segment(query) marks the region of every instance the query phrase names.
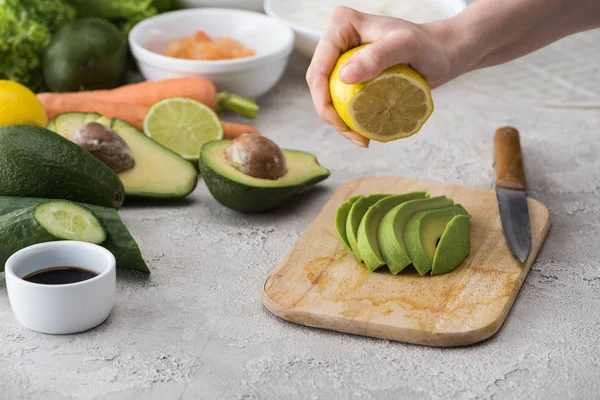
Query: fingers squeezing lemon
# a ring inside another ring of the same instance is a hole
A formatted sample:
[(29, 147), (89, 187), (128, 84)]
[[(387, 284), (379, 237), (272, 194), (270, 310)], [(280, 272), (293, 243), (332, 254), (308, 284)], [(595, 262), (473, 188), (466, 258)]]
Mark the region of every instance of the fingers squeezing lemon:
[(367, 45), (362, 45), (341, 55), (330, 77), (329, 85), (333, 106), (344, 122), (355, 132), (367, 138), (381, 142), (387, 142), (408, 137), (418, 132), (433, 112), (434, 107), (430, 90), (426, 81), (418, 72), (406, 65), (396, 65), (385, 70), (375, 78), (367, 82), (356, 84), (345, 84), (338, 75), (342, 65), (355, 53)]

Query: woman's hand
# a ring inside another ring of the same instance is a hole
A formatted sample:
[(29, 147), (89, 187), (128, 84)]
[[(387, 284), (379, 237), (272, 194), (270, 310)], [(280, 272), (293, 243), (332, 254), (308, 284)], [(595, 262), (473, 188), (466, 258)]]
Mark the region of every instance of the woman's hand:
[(424, 76), (432, 89), (460, 75), (463, 71), (458, 59), (458, 41), (446, 20), (438, 21), (433, 23), (418, 25), (401, 19), (364, 14), (350, 8), (338, 7), (330, 17), (307, 72), (306, 77), (317, 112), (322, 119), (337, 129), (339, 133), (359, 146), (368, 148), (369, 140), (350, 130), (338, 115), (333, 107), (329, 89), (329, 77), (340, 55), (346, 51), (365, 43), (372, 43), (355, 54), (345, 63), (340, 72), (340, 78), (347, 84), (359, 83), (374, 78), (385, 69), (397, 64), (406, 64), (411, 66)]
[(400, 19), (363, 14), (347, 7), (339, 7), (330, 16), (307, 73), (306, 77), (317, 112), (324, 121), (332, 125), (345, 137), (362, 147), (368, 147), (369, 140), (348, 129), (332, 106), (328, 85), (329, 77), (340, 55), (350, 49), (366, 43), (371, 44), (353, 55), (345, 64), (340, 72), (340, 78), (347, 83), (358, 83), (371, 79), (388, 67), (398, 64), (408, 64), (424, 76), (432, 89), (470, 70), (487, 67), (510, 61), (536, 50), (570, 34), (600, 27), (600, 0), (579, 0), (575, 6), (572, 0), (478, 0), (452, 18), (419, 25)]

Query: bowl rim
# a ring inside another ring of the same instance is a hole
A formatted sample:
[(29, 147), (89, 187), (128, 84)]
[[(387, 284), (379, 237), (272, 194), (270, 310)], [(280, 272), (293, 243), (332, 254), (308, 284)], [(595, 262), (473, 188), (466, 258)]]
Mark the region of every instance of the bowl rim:
[[(65, 290), (69, 288), (90, 285), (95, 285), (99, 280), (104, 279), (107, 275), (116, 274), (116, 260), (114, 255), (108, 249), (96, 244), (87, 242), (72, 240), (55, 240), (57, 241), (44, 242), (31, 245), (17, 251), (8, 258), (5, 264), (5, 273), (7, 277), (7, 281), (12, 280), (17, 284), (48, 291)], [(57, 249), (62, 249), (69, 250), (72, 248), (78, 248), (91, 255), (95, 252), (96, 254), (101, 253), (108, 259), (108, 267), (104, 271), (89, 279), (83, 281), (65, 284), (48, 285), (31, 282), (17, 275), (14, 270), (16, 263), (20, 262), (22, 258), (25, 258), (32, 253), (43, 253)]]
[[(275, 58), (286, 57), (290, 55), (293, 50), (295, 35), (294, 31), (284, 23), (280, 21), (258, 12), (248, 10), (221, 8), (212, 7), (208, 8), (197, 8), (172, 11), (160, 14), (144, 20), (135, 25), (131, 30), (128, 36), (128, 40), (134, 57), (139, 61), (155, 65), (159, 65), (163, 67), (168, 64), (172, 68), (180, 67), (186, 69), (193, 67), (209, 69), (216, 69), (226, 67), (231, 67), (227, 70), (236, 69), (243, 69), (270, 61)], [(195, 60), (181, 59), (164, 55), (150, 50), (144, 47), (140, 42), (139, 36), (143, 34), (144, 30), (155, 21), (162, 19), (171, 18), (177, 15), (204, 14), (209, 14), (214, 12), (225, 14), (246, 15), (251, 15), (255, 17), (263, 18), (279, 27), (286, 36), (281, 47), (275, 51), (270, 51), (262, 54), (230, 60)]]
[(323, 30), (320, 30), (312, 28), (296, 23), (284, 18), (273, 10), (273, 4), (277, 0), (265, 0), (263, 5), (265, 13), (269, 16), (278, 21), (290, 27), (293, 31), (297, 31), (301, 33), (306, 34), (313, 36), (316, 36), (317, 39), (321, 37)]
[[(300, 24), (291, 21), (283, 17), (274, 11), (273, 5), (281, 0), (264, 0), (263, 8), (266, 14), (275, 19), (285, 24), (294, 30), (303, 34), (314, 36), (319, 40), (323, 33), (323, 29), (316, 29)], [(460, 2), (462, 7), (461, 11), (465, 9), (468, 5), (465, 0), (457, 0), (457, 3)]]

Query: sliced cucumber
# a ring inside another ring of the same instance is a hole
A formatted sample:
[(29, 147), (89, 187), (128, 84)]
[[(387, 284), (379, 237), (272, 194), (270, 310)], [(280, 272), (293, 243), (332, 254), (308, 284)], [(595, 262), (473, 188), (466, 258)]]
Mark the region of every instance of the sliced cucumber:
[(106, 240), (106, 233), (94, 215), (88, 210), (75, 204), (64, 201), (50, 201), (14, 211), (0, 217), (0, 272), (2, 271), (8, 258), (17, 251), (34, 244), (58, 240), (79, 240), (99, 244)]
[[(97, 217), (107, 234), (106, 240), (101, 245), (108, 250), (112, 252), (117, 261), (117, 267), (119, 268), (136, 270), (146, 274), (150, 273), (147, 265), (135, 240), (122, 221), (118, 213), (115, 209), (87, 204), (73, 203), (81, 206), (90, 211)], [(53, 200), (49, 199), (16, 197), (6, 197), (0, 196), (0, 219), (6, 214), (29, 207), (33, 207)], [(0, 272), (4, 271), (4, 263), (0, 262)], [(3, 250), (3, 244), (0, 238), (0, 250)]]
[(35, 220), (54, 237), (61, 239), (82, 241), (97, 244), (103, 243), (106, 239), (106, 233), (93, 213), (82, 207), (66, 201), (54, 201), (52, 202), (42, 203), (35, 207), (34, 214)]

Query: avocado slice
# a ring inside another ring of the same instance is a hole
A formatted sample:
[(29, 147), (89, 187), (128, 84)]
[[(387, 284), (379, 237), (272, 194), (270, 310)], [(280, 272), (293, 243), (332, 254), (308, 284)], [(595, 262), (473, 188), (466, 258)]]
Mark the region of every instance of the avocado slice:
[(362, 259), (370, 270), (373, 271), (385, 264), (378, 244), (377, 235), (379, 225), (381, 220), (390, 210), (398, 205), (411, 200), (420, 199), (426, 199), (429, 195), (425, 192), (412, 192), (404, 194), (388, 196), (380, 200), (368, 209), (361, 221), (358, 230), (357, 237), (358, 249)]
[(363, 260), (358, 249), (357, 236), (359, 225), (364, 215), (371, 206), (383, 198), (390, 196), (389, 194), (374, 194), (372, 195), (366, 195), (357, 200), (352, 206), (349, 212), (346, 222), (346, 233), (349, 244), (358, 262), (362, 262)]
[(377, 242), (383, 259), (393, 275), (397, 274), (412, 263), (407, 253), (402, 239), (405, 226), (409, 219), (416, 213), (425, 210), (449, 206), (453, 204), (452, 200), (444, 196), (430, 198), (413, 200), (402, 203), (393, 208), (384, 216), (379, 225), (377, 232)]
[(315, 184), (329, 177), (330, 171), (319, 164), (315, 156), (307, 152), (282, 149), (286, 159), (287, 170), (284, 175), (277, 179), (256, 178), (245, 174), (234, 167), (226, 158), (225, 151), (232, 141), (228, 140), (217, 140), (206, 143), (201, 149), (199, 161), (200, 171), (209, 190), (218, 202), (227, 207), (242, 212), (260, 212), (279, 206), (286, 200), (292, 197), (302, 189)]
[(87, 122), (96, 122), (109, 127), (125, 140), (135, 160), (135, 166), (131, 169), (118, 174), (125, 188), (126, 195), (134, 197), (167, 198), (179, 198), (184, 197), (193, 191), (196, 186), (198, 174), (193, 165), (175, 153), (149, 138), (128, 123), (116, 118), (112, 120), (96, 113), (86, 113), (72, 112), (57, 116), (48, 124), (48, 128), (70, 140), (77, 127)]
[[(460, 204), (441, 208), (421, 211), (413, 215), (407, 223), (403, 235), (403, 241), (408, 255), (419, 274), (424, 275), (432, 269), (438, 242), (443, 235), (449, 222), (455, 217), (461, 215), (470, 216)], [(437, 263), (440, 265), (444, 264), (441, 258)], [(461, 257), (452, 257), (452, 261)], [(439, 257), (444, 257), (441, 252)], [(446, 249), (445, 252), (450, 251)]]
[(463, 262), (468, 256), (470, 252), (470, 217), (466, 215), (455, 215), (448, 224), (438, 244), (433, 261), (431, 275), (439, 275), (447, 273), (453, 270)]
[(352, 206), (361, 196), (352, 196), (338, 208), (336, 214), (335, 222), (337, 231), (343, 244), (348, 250), (352, 251), (346, 232), (346, 225), (348, 216)]

